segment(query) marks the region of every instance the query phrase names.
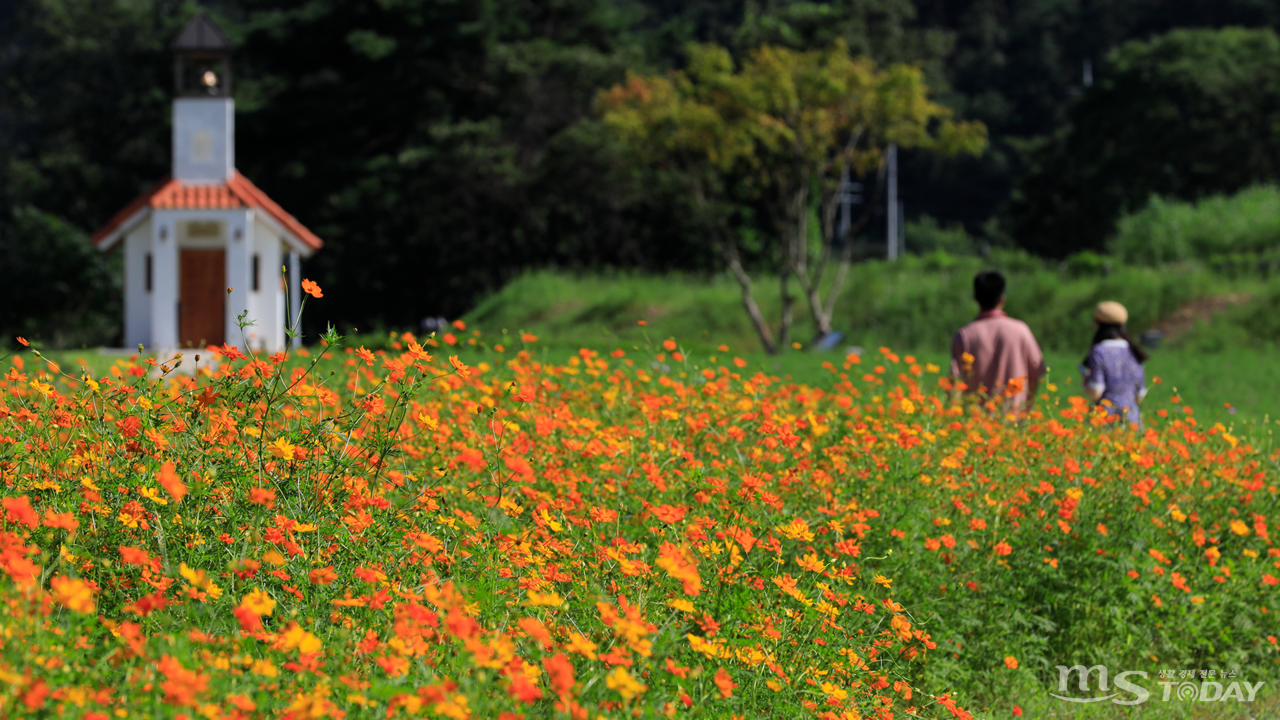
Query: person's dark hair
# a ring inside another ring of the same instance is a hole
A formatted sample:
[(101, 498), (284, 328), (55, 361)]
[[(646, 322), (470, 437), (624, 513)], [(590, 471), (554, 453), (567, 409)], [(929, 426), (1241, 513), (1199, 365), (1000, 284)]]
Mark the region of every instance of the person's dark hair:
[(1001, 273), (994, 271), (983, 271), (976, 275), (973, 282), (974, 288), (974, 298), (982, 310), (990, 310), (996, 308), (1005, 294), (1006, 280)]
[[(1127, 342), (1130, 350), (1135, 359), (1140, 363), (1145, 363), (1149, 356), (1147, 352), (1134, 342), (1130, 338), (1124, 325), (1120, 324), (1099, 323), (1091, 344), (1091, 348), (1106, 340), (1115, 339), (1121, 339)], [(1089, 357), (1087, 353), (1083, 366), (1090, 367)]]

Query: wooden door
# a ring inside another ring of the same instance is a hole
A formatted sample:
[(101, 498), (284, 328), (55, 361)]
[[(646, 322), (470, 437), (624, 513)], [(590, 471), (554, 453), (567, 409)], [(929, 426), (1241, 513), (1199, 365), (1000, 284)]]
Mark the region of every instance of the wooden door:
[(225, 249), (181, 249), (180, 254), (180, 279), (179, 322), (180, 344), (185, 347), (204, 347), (208, 345), (222, 345), (225, 341), (225, 316), (226, 304), (225, 281)]

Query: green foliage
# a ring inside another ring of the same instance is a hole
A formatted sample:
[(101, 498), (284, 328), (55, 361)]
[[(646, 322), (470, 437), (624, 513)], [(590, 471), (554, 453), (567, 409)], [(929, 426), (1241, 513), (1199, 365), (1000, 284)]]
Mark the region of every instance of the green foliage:
[[(985, 145), (986, 129), (979, 123), (954, 121), (949, 109), (932, 101), (920, 69), (897, 63), (881, 69), (868, 57), (851, 57), (842, 39), (823, 50), (797, 51), (777, 46), (755, 47), (737, 67), (728, 51), (712, 45), (689, 45), (689, 69), (662, 76), (629, 75), (625, 85), (616, 85), (599, 97), (603, 120), (641, 161), (655, 166), (674, 165), (684, 173), (710, 242), (741, 285), (744, 305), (767, 352), (788, 347), (792, 320), (790, 282), (796, 280), (819, 335), (830, 333), (832, 313), (850, 257), (846, 237), (836, 237), (832, 196), (843, 169), (865, 174), (880, 166), (885, 147), (920, 148), (945, 155), (976, 154)], [(724, 188), (735, 187), (742, 203), (759, 211), (779, 240), (778, 256), (767, 268), (780, 277), (782, 299), (777, 340), (753, 299), (752, 283), (742, 263), (731, 213), (727, 212)], [(824, 297), (827, 268), (837, 254), (840, 266)], [(824, 208), (822, 230), (816, 233), (815, 208)]]
[[(1083, 353), (1092, 335), (1092, 310), (1098, 301), (1119, 300), (1130, 310), (1130, 331), (1138, 334), (1192, 300), (1248, 287), (1222, 279), (1199, 267), (1157, 269), (1116, 264), (1109, 272), (1083, 273), (1016, 252), (994, 251), (989, 257), (907, 256), (896, 262), (870, 261), (851, 266), (848, 281), (850, 289), (839, 301), (837, 330), (845, 332), (847, 344), (868, 347), (888, 346), (908, 349), (948, 348), (953, 333), (977, 313), (971, 298), (973, 274), (987, 268), (1002, 270), (1009, 278), (1007, 309), (1013, 315), (1029, 323), (1044, 349)], [(646, 336), (675, 336), (697, 348), (710, 349), (714, 344), (698, 345), (699, 338), (708, 337), (742, 350), (760, 347), (747, 318), (742, 315), (737, 286), (728, 276), (659, 278), (650, 276), (529, 273), (483, 301), (466, 319), (484, 327), (534, 331), (566, 344), (639, 343)], [(760, 293), (760, 305), (767, 312), (776, 312), (779, 301), (775, 293)], [(811, 337), (812, 324), (799, 324), (798, 337)]]
[(820, 179), (843, 160), (865, 171), (877, 163), (883, 147), (890, 143), (953, 154), (981, 150), (986, 130), (979, 124), (952, 121), (950, 110), (929, 100), (921, 71), (898, 63), (881, 69), (868, 57), (852, 57), (839, 39), (827, 49), (799, 52), (773, 45), (753, 49), (738, 69), (727, 49), (706, 45), (690, 45), (688, 69), (666, 77), (632, 75), (600, 96), (603, 120), (643, 158), (654, 164), (672, 160), (705, 165), (712, 171), (753, 170), (765, 176), (764, 184), (786, 189)]
[(10, 219), (0, 218), (0, 329), (6, 346), (16, 334), (55, 347), (71, 347), (111, 343), (118, 335), (121, 322), (121, 270), (118, 256), (104, 256), (93, 249), (84, 234), (64, 220), (26, 205), (14, 210)]
[(1182, 202), (1153, 197), (1148, 205), (1140, 211), (1124, 217), (1117, 223), (1117, 233), (1108, 246), (1111, 253), (1126, 262), (1155, 264), (1195, 260), (1210, 261), (1234, 254), (1252, 255), (1257, 258), (1280, 254), (1280, 186), (1264, 185), (1250, 188), (1234, 195), (1215, 195), (1196, 202)]
[[(306, 273), (342, 295), (313, 322), (414, 325), (425, 315), (458, 315), (479, 295), (530, 264), (587, 267), (615, 264), (659, 269), (705, 265), (697, 247), (688, 245), (683, 201), (665, 172), (632, 168), (622, 161), (617, 142), (590, 117), (596, 91), (622, 78), (626, 68), (645, 66), (637, 41), (627, 30), (635, 15), (606, 0), (576, 0), (552, 4), (432, 2), (286, 4), (254, 0), (236, 0), (212, 8), (215, 18), (236, 44), (237, 167), (329, 243)], [(92, 231), (168, 171), (172, 60), (168, 45), (197, 5), (174, 1), (80, 3), (66, 0), (21, 0), (0, 27), (0, 206), (32, 206), (66, 219), (82, 232)]]
[(912, 26), (946, 34), (949, 44), (940, 61), (941, 75), (929, 81), (944, 90), (944, 101), (965, 117), (981, 121), (991, 130), (991, 147), (982, 157), (941, 164), (923, 158), (903, 157), (902, 170), (907, 211), (963, 222), (969, 231), (993, 239), (987, 225), (992, 218), (1002, 217), (1011, 190), (1023, 187), (1024, 148), (1028, 140), (1050, 136), (1068, 123), (1073, 108), (1086, 90), (1085, 67), (1089, 63), (1096, 89), (1112, 72), (1105, 61), (1108, 52), (1131, 40), (1147, 40), (1178, 28), (1280, 28), (1280, 5), (1256, 0), (1108, 0), (1104, 2), (1063, 2), (1059, 0), (1022, 0), (1012, 3), (983, 0), (914, 0), (918, 15)]
[(1128, 43), (1109, 57), (1105, 73), (1072, 113), (1070, 126), (1034, 150), (1031, 170), (1021, 183), (1010, 212), (1013, 235), (1025, 247), (1044, 254), (1064, 256), (1080, 249), (1101, 249), (1125, 211), (1138, 211), (1153, 195), (1190, 201), (1216, 193), (1231, 192), (1280, 176), (1280, 40), (1272, 30), (1179, 30), (1149, 41)]
[[(1280, 9), (1251, 0), (1080, 3), (895, 0), (585, 0), (461, 3), (414, 0), (289, 4), (266, 0), (16, 0), (0, 9), (0, 207), (30, 207), (63, 219), (82, 233), (92, 232), (169, 167), (170, 42), (191, 13), (203, 6), (234, 39), (239, 167), (245, 174), (330, 243), (306, 272), (336, 292), (325, 319), (363, 327), (416, 325), (423, 315), (457, 315), (529, 267), (706, 271), (718, 263), (680, 168), (636, 164), (593, 110), (599, 92), (626, 78), (697, 69), (685, 50), (689, 42), (721, 45), (740, 69), (764, 46), (818, 56), (839, 42), (881, 67), (911, 65), (937, 105), (990, 128), (990, 148), (980, 156), (944, 161), (923, 152), (901, 152), (902, 193), (909, 215), (950, 230), (958, 220), (974, 237), (995, 242), (991, 214), (1006, 201), (1030, 139), (1051, 136), (1077, 110), (1118, 102), (1105, 112), (1129, 127), (1098, 133), (1137, 157), (1177, 158), (1193, 151), (1209, 163), (1171, 167), (1167, 175), (1196, 193), (1140, 186), (1121, 174), (1083, 187), (1117, 208), (1138, 209), (1153, 192), (1172, 199), (1229, 191), (1195, 175), (1226, 157), (1245, 175), (1275, 153), (1239, 148), (1239, 137), (1265, 145), (1271, 131), (1261, 107), (1275, 82), (1246, 79), (1268, 63), (1270, 48), (1216, 41), (1150, 56), (1151, 93), (1177, 99), (1191, 113), (1178, 134), (1155, 129), (1169, 101), (1148, 103), (1135, 116), (1123, 113), (1142, 94), (1107, 88), (1137, 74), (1139, 67), (1103, 63), (1104, 50), (1180, 27), (1276, 27)], [(1061, 256), (1103, 242), (1077, 226), (1104, 217), (1057, 188), (1077, 180), (1076, 161), (1044, 150), (1032, 158), (1044, 173), (1021, 185), (1023, 200), (1047, 203), (1031, 241), (1062, 245)], [(752, 204), (766, 180), (758, 168), (750, 177), (734, 172), (723, 221), (743, 243), (743, 263), (754, 272), (776, 260), (777, 225), (765, 208)], [(967, 242), (908, 228), (926, 246), (967, 255)], [(1083, 61), (1091, 59), (1098, 82), (1079, 102)], [(1151, 170), (1152, 163), (1118, 161), (1123, 172)], [(1248, 264), (1245, 258), (1216, 259), (1225, 271)], [(759, 167), (778, 168), (778, 155), (761, 155)], [(1154, 48), (1181, 42), (1165, 38), (1140, 46)], [(826, 220), (809, 205), (800, 216)], [(791, 102), (786, 93), (761, 98)]]
[[(916, 255), (927, 255), (940, 252), (942, 256), (962, 256), (975, 254), (979, 251), (978, 241), (965, 230), (961, 223), (952, 223), (944, 225), (932, 217), (926, 215), (915, 221), (907, 221), (904, 230), (906, 251)], [(941, 255), (936, 262), (947, 262)]]

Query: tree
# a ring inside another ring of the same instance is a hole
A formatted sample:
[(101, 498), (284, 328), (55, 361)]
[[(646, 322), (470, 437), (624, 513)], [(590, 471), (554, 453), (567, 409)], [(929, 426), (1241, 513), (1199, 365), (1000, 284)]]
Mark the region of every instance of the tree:
[(6, 343), (18, 334), (31, 339), (38, 338), (54, 346), (67, 347), (92, 346), (112, 342), (119, 333), (122, 306), (119, 255), (106, 258), (92, 247), (84, 233), (61, 219), (28, 206), (16, 208), (0, 226), (0, 333), (4, 333)]
[(334, 292), (308, 321), (366, 328), (412, 326), (427, 315), (460, 316), (482, 295), (528, 267), (631, 266), (653, 271), (709, 268), (715, 260), (685, 240), (684, 199), (671, 177), (618, 162), (621, 145), (591, 114), (596, 94), (645, 61), (629, 30), (630, 15), (611, 0), (496, 0), (479, 4), (430, 1), (280, 3), (274, 0), (18, 0), (0, 4), (0, 245), (38, 241), (12, 219), (19, 208), (33, 208), (63, 220), (86, 236), (170, 169), (171, 41), (201, 4), (233, 39), (238, 169), (328, 242), (305, 272)]
[(1178, 30), (1150, 41), (1128, 43), (1110, 57), (1101, 80), (1086, 94), (1071, 116), (1071, 124), (1032, 153), (1033, 166), (1020, 183), (1010, 213), (1014, 237), (1026, 247), (1042, 254), (1062, 256), (1081, 250), (1102, 250), (1122, 213), (1139, 211), (1154, 195), (1190, 201), (1213, 194), (1234, 192), (1252, 184), (1280, 178), (1280, 39), (1271, 30)]
[(1051, 136), (1068, 122), (1072, 110), (1086, 90), (1086, 64), (1095, 83), (1103, 82), (1110, 71), (1104, 61), (1108, 53), (1128, 41), (1149, 39), (1178, 28), (1280, 27), (1280, 3), (1257, 0), (1022, 0), (1011, 2), (989, 0), (912, 0), (918, 12), (914, 26), (950, 34), (953, 43), (943, 57), (941, 78), (927, 76), (942, 101), (964, 117), (985, 122), (991, 134), (991, 146), (979, 157), (943, 162), (911, 152), (899, 156), (901, 190), (910, 213), (962, 221), (968, 231), (997, 241), (1007, 230), (989, 221), (1003, 219), (1011, 193), (1024, 168), (1024, 148), (1031, 140)]
[[(947, 109), (931, 101), (920, 70), (899, 63), (880, 69), (870, 58), (851, 56), (842, 40), (823, 50), (800, 51), (767, 45), (751, 50), (738, 69), (726, 49), (709, 45), (690, 45), (688, 68), (663, 76), (629, 75), (627, 82), (600, 94), (602, 118), (645, 162), (674, 166), (685, 175), (707, 238), (741, 286), (743, 303), (767, 352), (774, 353), (789, 344), (792, 303), (791, 282), (796, 281), (821, 336), (831, 331), (831, 315), (850, 260), (848, 243), (833, 232), (833, 198), (840, 169), (847, 164), (862, 172), (880, 165), (883, 148), (893, 143), (950, 154), (980, 151), (986, 136), (981, 124), (955, 122)], [(725, 189), (730, 180), (762, 211), (777, 239), (776, 271), (780, 284), (782, 311), (776, 338), (754, 299), (752, 278), (744, 265)], [(824, 221), (815, 241), (809, 222), (819, 207)], [(824, 297), (822, 288), (833, 261), (837, 267)]]

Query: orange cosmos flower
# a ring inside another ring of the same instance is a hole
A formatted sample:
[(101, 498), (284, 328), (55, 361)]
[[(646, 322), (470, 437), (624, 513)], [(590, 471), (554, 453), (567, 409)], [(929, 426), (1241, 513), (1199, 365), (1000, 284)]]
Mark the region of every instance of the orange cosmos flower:
[(531, 617), (525, 617), (520, 620), (518, 625), (531, 639), (535, 640), (545, 648), (549, 648), (554, 646), (554, 639), (546, 628), (537, 618)]
[(1172, 584), (1179, 589), (1183, 590), (1185, 592), (1190, 592), (1190, 589), (1184, 576), (1183, 576), (1178, 572), (1172, 572)]
[(30, 344), (24, 337), (20, 336), (16, 338), (19, 343), (25, 347), (29, 346)]
[(95, 609), (93, 590), (85, 581), (60, 575), (53, 578), (50, 584), (54, 601), (77, 613), (92, 613)]
[(686, 509), (681, 507), (673, 506), (664, 504), (653, 509), (654, 516), (663, 523), (672, 524), (681, 521), (684, 517), (686, 513)]
[(75, 531), (79, 527), (79, 523), (72, 512), (60, 513), (56, 513), (51, 509), (47, 509), (44, 516), (43, 523), (45, 527), (57, 529), (63, 529), (69, 532)]
[(1008, 556), (1012, 551), (1011, 545), (1006, 542), (1000, 541), (994, 547), (994, 552), (1000, 556)]
[(315, 298), (319, 298), (323, 297), (322, 290), (318, 284), (308, 279), (304, 279), (301, 283), (301, 287), (303, 291)]
[(449, 356), (449, 361), (461, 377), (469, 377), (470, 373), (470, 368), (463, 363), (455, 356)]
[(1013, 656), (1006, 656), (1004, 660), (1005, 665), (1010, 669), (1017, 669), (1019, 665), (1018, 660)]
[(890, 625), (897, 635), (899, 639), (905, 642), (910, 640), (912, 636), (911, 631), (911, 622), (901, 615), (894, 615), (891, 620)]
[(166, 678), (161, 687), (165, 693), (164, 702), (171, 705), (180, 706), (191, 706), (195, 704), (197, 696), (207, 689), (209, 677), (187, 669), (175, 658), (166, 654), (158, 664), (159, 671)]
[(816, 573), (821, 573), (825, 568), (825, 563), (819, 559), (815, 552), (796, 558), (796, 562), (804, 569)]
[(28, 710), (34, 711), (43, 707), (45, 700), (51, 693), (46, 682), (42, 679), (38, 679), (28, 687), (22, 695), (22, 701)]
[[(517, 670), (510, 675), (510, 684), (508, 688), (508, 693), (513, 699), (523, 703), (531, 703), (543, 697), (543, 692), (529, 678), (525, 673)], [(506, 720), (500, 716), (500, 720)]]
[(216, 348), (217, 352), (228, 360), (233, 361), (240, 359), (245, 359), (246, 357), (237, 346), (232, 346), (225, 342), (222, 348)]
[(950, 697), (949, 693), (936, 697), (937, 702), (948, 709), (957, 720), (969, 720), (973, 717), (971, 713), (962, 708)]
[(142, 566), (150, 564), (151, 558), (149, 554), (143, 549), (129, 546), (119, 546), (119, 552), (123, 562), (130, 565)]
[[(408, 354), (412, 357), (415, 362), (430, 362), (433, 358), (420, 344), (410, 341), (408, 347)], [(370, 355), (368, 363), (372, 361), (372, 355)]]
[(563, 653), (559, 653), (549, 658), (545, 658), (542, 663), (549, 678), (549, 683), (553, 691), (562, 698), (569, 696), (575, 684), (575, 678), (573, 665)]
[(157, 481), (174, 500), (176, 502), (181, 502), (187, 493), (188, 489), (185, 483), (180, 480), (176, 473), (174, 464), (171, 462), (167, 462), (162, 465), (161, 472), (157, 475)]
[(251, 503), (258, 504), (271, 507), (276, 497), (273, 490), (266, 488), (258, 487), (250, 490), (249, 499)]
[(719, 668), (714, 678), (714, 682), (718, 689), (722, 698), (726, 699), (731, 697), (735, 688), (739, 687), (732, 679), (731, 675), (723, 668)]
[(312, 584), (329, 585), (336, 581), (338, 576), (332, 567), (328, 567), (320, 568), (311, 570), (308, 574), (308, 579)]
[(259, 615), (253, 612), (250, 608), (241, 605), (234, 608), (232, 613), (238, 622), (242, 632), (247, 634), (262, 630), (264, 626), (263, 625)]
[(8, 522), (25, 525), (33, 530), (39, 526), (39, 517), (31, 505), (29, 499), (26, 495), (15, 497), (6, 497), (1, 501), (5, 511), (5, 518)]

